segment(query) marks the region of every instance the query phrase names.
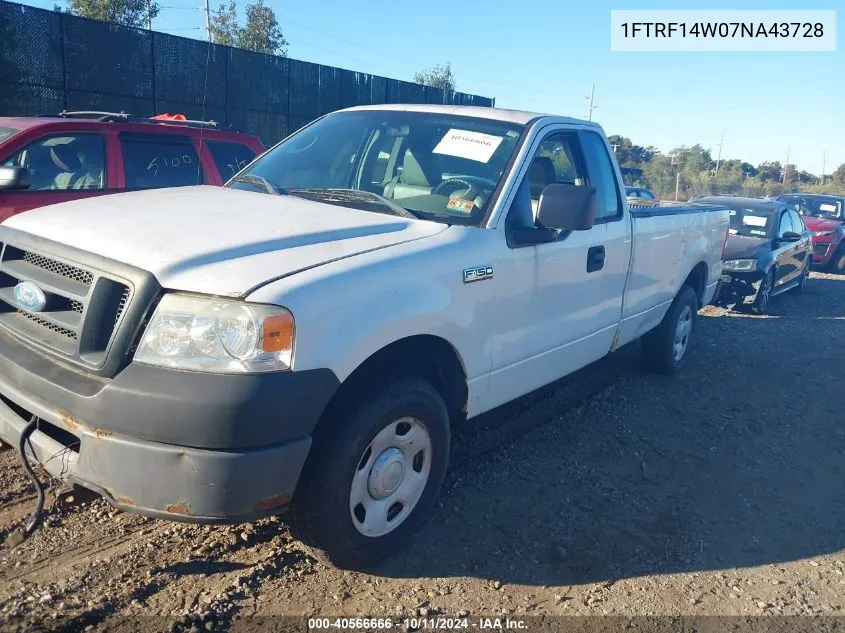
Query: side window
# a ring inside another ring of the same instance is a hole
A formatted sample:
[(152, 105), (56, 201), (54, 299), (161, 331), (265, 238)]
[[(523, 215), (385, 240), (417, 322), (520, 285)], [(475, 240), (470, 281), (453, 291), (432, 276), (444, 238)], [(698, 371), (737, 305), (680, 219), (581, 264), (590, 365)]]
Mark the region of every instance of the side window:
[(551, 134), (540, 145), (528, 171), (527, 177), (529, 181), (531, 198), (534, 203), (538, 202), (544, 188), (549, 184), (558, 183), (580, 185), (584, 184), (583, 174), (576, 158), (577, 154), (575, 149), (577, 141), (575, 136), (570, 133)]
[(207, 141), (206, 144), (223, 182), (228, 180), (252, 161), (256, 154), (253, 150), (246, 145), (238, 142), (214, 141)]
[(793, 230), (788, 211), (783, 211), (780, 217), (780, 221), (777, 234), (779, 238), (785, 233)]
[(18, 166), (27, 168), (31, 183), (29, 191), (61, 190), (79, 190), (102, 189), (106, 186), (104, 138), (98, 134), (64, 134), (44, 137), (33, 142), (6, 160), (3, 164), (7, 166)]
[(203, 182), (201, 166), (191, 138), (178, 136), (129, 133), (123, 133), (119, 137), (123, 155), (126, 184), (126, 188), (155, 188), (197, 185)]
[(622, 217), (622, 209), (618, 186), (614, 172), (613, 166), (602, 136), (592, 132), (584, 132), (582, 136), (584, 154), (591, 185), (596, 189), (596, 211), (595, 218), (596, 222), (616, 219)]
[(793, 230), (800, 233), (806, 230), (805, 226), (802, 219), (798, 213), (792, 210), (789, 211), (793, 227)]

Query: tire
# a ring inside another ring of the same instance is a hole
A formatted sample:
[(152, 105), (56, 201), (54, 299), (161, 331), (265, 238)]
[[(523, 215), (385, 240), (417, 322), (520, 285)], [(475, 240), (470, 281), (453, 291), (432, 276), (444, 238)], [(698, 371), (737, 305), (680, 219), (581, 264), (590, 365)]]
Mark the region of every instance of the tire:
[(293, 501), (291, 531), (321, 561), (340, 568), (361, 570), (371, 568), (400, 549), (419, 527), (436, 501), (446, 472), (450, 447), (450, 429), (447, 408), (440, 395), (428, 382), (416, 377), (392, 379), (386, 386), (370, 394), (357, 394), (355, 400), (333, 410), (338, 414), (317, 432)]
[(686, 285), (681, 288), (659, 326), (642, 337), (642, 348), (644, 361), (649, 369), (656, 372), (669, 375), (677, 373), (682, 367), (689, 354), (689, 347), (694, 329), (698, 306), (697, 296), (692, 288)]
[(801, 275), (798, 286), (796, 288), (796, 293), (803, 293), (806, 289), (810, 272), (810, 261), (809, 256), (801, 272)]
[(845, 274), (845, 246), (840, 246), (836, 252), (833, 256), (830, 263), (830, 267), (832, 271), (838, 274)]
[(771, 299), (771, 293), (774, 282), (774, 272), (771, 268), (764, 276), (757, 291), (753, 302), (750, 307), (751, 312), (756, 315), (764, 315), (768, 313)]

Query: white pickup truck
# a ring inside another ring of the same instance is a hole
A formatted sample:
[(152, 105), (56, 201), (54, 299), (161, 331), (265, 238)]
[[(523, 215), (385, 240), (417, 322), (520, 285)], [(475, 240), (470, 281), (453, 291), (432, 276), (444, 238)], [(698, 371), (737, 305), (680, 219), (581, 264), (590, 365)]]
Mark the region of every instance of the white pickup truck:
[(715, 296), (728, 227), (727, 209), (697, 205), (628, 210), (617, 164), (599, 125), (568, 118), (486, 108), (394, 105), (352, 108), (322, 117), (266, 152), (222, 188), (206, 186), (119, 194), (66, 203), (14, 216), (0, 226), (0, 437), (64, 482), (94, 490), (121, 509), (179, 521), (239, 523), (291, 508), (291, 524), (304, 542), (338, 566), (367, 567), (394, 551), (418, 527), (436, 500), (448, 463), (451, 427), (554, 381), (641, 337), (647, 365), (662, 372), (676, 372), (688, 355), (697, 310)]

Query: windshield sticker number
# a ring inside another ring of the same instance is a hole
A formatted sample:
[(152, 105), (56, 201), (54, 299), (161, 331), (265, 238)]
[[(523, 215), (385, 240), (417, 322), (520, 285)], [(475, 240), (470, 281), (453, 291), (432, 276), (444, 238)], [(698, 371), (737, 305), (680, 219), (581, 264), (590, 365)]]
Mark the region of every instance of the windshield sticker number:
[(503, 137), (451, 128), (434, 148), (433, 153), (463, 158), (483, 163), (487, 163), (502, 142)]
[(767, 222), (767, 218), (758, 216), (751, 215), (747, 215), (743, 217), (743, 224), (747, 226), (765, 227)]
[(465, 200), (459, 197), (450, 197), (447, 204), (447, 209), (460, 212), (460, 213), (469, 215), (472, 213), (474, 206), (474, 201), (469, 200)]
[(819, 205), (819, 209), (822, 211), (827, 212), (836, 212), (837, 208), (834, 204), (823, 203)]

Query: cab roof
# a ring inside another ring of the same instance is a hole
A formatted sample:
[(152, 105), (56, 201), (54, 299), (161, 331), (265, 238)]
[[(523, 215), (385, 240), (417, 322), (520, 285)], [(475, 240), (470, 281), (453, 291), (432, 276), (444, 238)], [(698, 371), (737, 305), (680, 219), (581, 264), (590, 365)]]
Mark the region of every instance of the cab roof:
[(365, 110), (419, 112), (471, 117), (525, 125), (535, 120), (540, 119), (557, 122), (591, 126), (599, 128), (598, 124), (584, 120), (535, 112), (477, 106), (471, 106), (428, 104), (379, 104), (352, 107), (341, 111), (367, 111)]

